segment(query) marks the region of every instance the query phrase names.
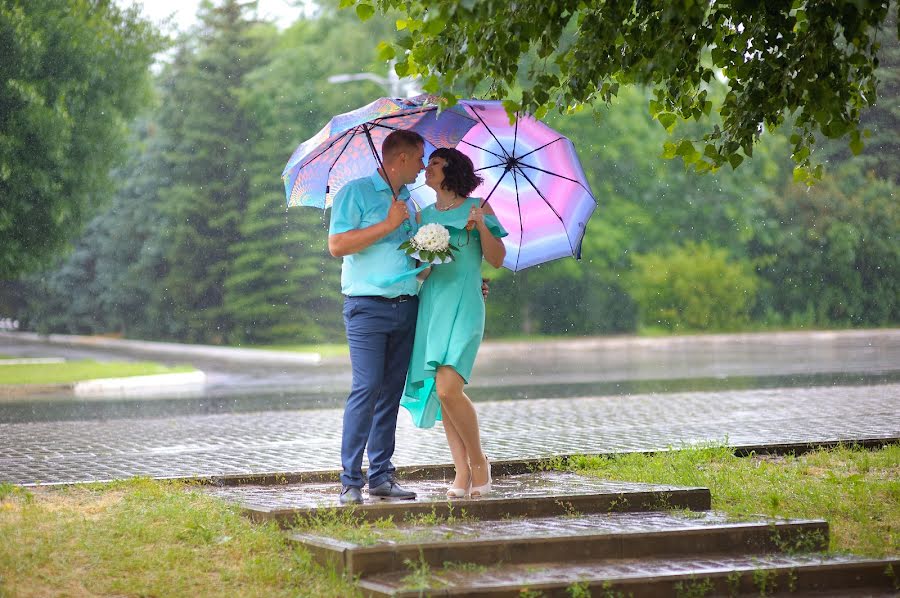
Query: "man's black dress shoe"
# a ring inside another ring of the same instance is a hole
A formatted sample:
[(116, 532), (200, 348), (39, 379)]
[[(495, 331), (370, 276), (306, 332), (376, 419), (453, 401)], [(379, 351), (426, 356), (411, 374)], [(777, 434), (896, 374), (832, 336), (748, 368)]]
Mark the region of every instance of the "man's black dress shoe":
[(339, 499), (340, 504), (360, 504), (363, 502), (361, 490), (360, 488), (351, 486), (343, 486)]
[(369, 496), (384, 499), (412, 500), (416, 498), (416, 493), (404, 489), (392, 479), (390, 479), (378, 486), (369, 488)]

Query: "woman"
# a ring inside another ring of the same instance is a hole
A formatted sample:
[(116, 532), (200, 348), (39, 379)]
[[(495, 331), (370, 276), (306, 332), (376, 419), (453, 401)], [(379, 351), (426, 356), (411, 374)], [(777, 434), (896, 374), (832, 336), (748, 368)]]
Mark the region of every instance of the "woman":
[(436, 191), (437, 202), (418, 213), (418, 224), (439, 223), (450, 231), (452, 245), (458, 247), (451, 262), (432, 266), (419, 293), (419, 308), (413, 351), (402, 405), (411, 412), (415, 425), (424, 428), (433, 427), (435, 420), (442, 420), (456, 470), (454, 481), (446, 493), (449, 498), (475, 497), (487, 495), (491, 489), (490, 465), (482, 450), (477, 417), (473, 404), (464, 392), (483, 336), (485, 311), (481, 287), (481, 262), (483, 258), (495, 268), (502, 266), (506, 250), (500, 239), (507, 234), (488, 205), (467, 196), (481, 183), (469, 158), (456, 149), (442, 148), (432, 153), (425, 169), (425, 183)]

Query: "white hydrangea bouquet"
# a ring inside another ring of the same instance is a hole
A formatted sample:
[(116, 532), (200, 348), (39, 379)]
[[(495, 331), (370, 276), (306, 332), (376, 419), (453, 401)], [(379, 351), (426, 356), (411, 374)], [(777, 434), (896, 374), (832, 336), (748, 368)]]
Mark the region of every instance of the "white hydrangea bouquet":
[(452, 252), (459, 249), (450, 243), (450, 233), (442, 224), (430, 223), (420, 227), (414, 236), (400, 245), (399, 248), (412, 257), (424, 263), (439, 264), (452, 261)]

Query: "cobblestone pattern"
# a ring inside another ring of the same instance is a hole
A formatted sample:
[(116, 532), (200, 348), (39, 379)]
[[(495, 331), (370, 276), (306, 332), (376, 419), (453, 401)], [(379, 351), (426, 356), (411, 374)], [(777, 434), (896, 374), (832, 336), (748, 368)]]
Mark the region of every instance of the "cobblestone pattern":
[[(559, 454), (655, 450), (702, 442), (725, 442), (734, 446), (900, 437), (900, 383), (870, 386), (824, 387), (721, 392), (704, 392), (490, 402), (477, 404), (486, 453), (495, 460), (533, 458)], [(98, 481), (136, 476), (177, 477), (323, 470), (338, 468), (342, 410), (323, 409), (216, 415), (200, 415), (166, 418), (0, 424), (0, 481), (16, 483)], [(415, 429), (406, 413), (401, 411), (394, 463), (399, 466), (450, 462), (442, 428)]]

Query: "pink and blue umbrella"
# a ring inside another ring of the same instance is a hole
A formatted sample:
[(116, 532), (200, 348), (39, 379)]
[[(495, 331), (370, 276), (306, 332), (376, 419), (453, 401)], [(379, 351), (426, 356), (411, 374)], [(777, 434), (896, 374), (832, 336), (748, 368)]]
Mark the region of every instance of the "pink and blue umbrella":
[[(515, 271), (563, 257), (571, 256), (580, 259), (582, 242), (588, 220), (597, 206), (572, 141), (529, 115), (520, 115), (512, 125), (505, 109), (500, 101), (461, 100), (457, 106), (462, 106), (471, 117), (478, 121), (461, 139), (456, 148), (471, 158), (477, 173), (485, 180), (472, 194), (490, 205), (509, 234), (503, 241), (507, 249), (504, 266)], [(411, 194), (418, 204), (423, 206), (435, 202), (434, 191), (424, 185), (424, 176), (411, 187)]]
[(333, 117), (326, 126), (313, 137), (299, 145), (292, 155), (282, 174), (288, 206), (307, 206), (328, 208), (338, 190), (349, 181), (372, 174), (381, 164), (380, 152), (382, 141), (392, 131), (402, 129), (417, 131), (426, 141), (426, 156), (437, 147), (454, 147), (468, 130), (478, 123), (460, 106), (438, 112), (438, 105), (428, 96), (420, 96), (412, 99), (381, 98), (359, 109)]
[[(336, 116), (314, 137), (300, 145), (293, 154), (282, 174), (288, 206), (330, 207), (334, 194), (348, 181), (371, 174), (381, 165), (380, 148), (383, 140), (392, 130), (403, 129), (417, 131), (426, 139), (425, 156), (438, 147), (455, 147), (471, 158), (478, 173), (485, 180), (472, 194), (490, 205), (509, 234), (503, 241), (507, 249), (504, 266), (515, 271), (563, 257), (581, 258), (581, 247), (588, 220), (597, 206), (572, 142), (545, 124), (527, 115), (520, 115), (512, 125), (500, 101), (463, 100), (439, 113), (436, 97), (423, 95), (410, 99), (382, 98), (354, 111)], [(409, 189), (417, 206), (424, 207), (435, 202), (434, 191), (424, 185), (424, 174)]]

